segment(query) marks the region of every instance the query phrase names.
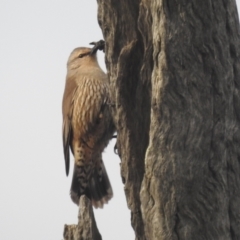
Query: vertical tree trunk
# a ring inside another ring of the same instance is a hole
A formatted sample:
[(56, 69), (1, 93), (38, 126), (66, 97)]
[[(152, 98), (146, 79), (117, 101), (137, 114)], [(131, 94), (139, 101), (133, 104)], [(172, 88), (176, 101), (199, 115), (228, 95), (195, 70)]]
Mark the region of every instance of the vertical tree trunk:
[[(151, 76), (153, 64), (152, 57), (152, 33), (151, 28), (152, 20), (148, 5), (142, 4), (140, 7), (138, 1), (107, 1), (99, 0), (99, 22), (102, 29), (106, 43), (106, 63), (109, 74), (113, 94), (112, 98), (115, 106), (114, 113), (118, 134), (117, 143), (118, 150), (121, 160), (121, 173), (123, 181), (125, 184), (125, 190), (128, 206), (131, 211), (131, 219), (132, 225), (136, 233), (137, 239), (146, 239), (144, 231), (140, 200), (140, 190), (144, 172), (144, 164), (145, 152), (148, 145), (149, 137), (151, 93)], [(139, 16), (139, 12), (142, 12), (142, 17)]]
[(240, 73), (240, 38), (239, 23), (235, 0), (121, 0), (99, 0), (98, 18), (106, 43), (106, 63), (112, 91), (113, 112), (118, 133), (117, 148), (122, 161), (121, 172), (128, 204), (132, 217), (132, 223), (137, 239), (157, 240), (178, 239), (211, 239), (215, 240), (240, 239)]
[(64, 226), (64, 230), (63, 237), (64, 235), (64, 240), (102, 240), (101, 234), (99, 232), (96, 224), (93, 210), (91, 201), (84, 195), (80, 197), (79, 206), (78, 224), (76, 225), (66, 225)]

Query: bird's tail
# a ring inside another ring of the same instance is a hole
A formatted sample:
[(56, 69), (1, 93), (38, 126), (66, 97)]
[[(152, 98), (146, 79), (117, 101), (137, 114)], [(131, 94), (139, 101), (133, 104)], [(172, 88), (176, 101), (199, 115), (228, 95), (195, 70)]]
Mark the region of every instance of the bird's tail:
[(103, 208), (103, 205), (107, 203), (112, 198), (113, 194), (112, 188), (109, 179), (103, 162), (101, 160), (101, 162), (98, 167), (93, 167), (95, 168), (90, 170), (90, 166), (85, 166), (79, 167), (75, 165), (73, 175), (71, 188), (70, 193), (72, 199), (74, 203), (79, 204), (79, 200), (80, 196), (85, 194), (92, 202), (92, 205), (96, 208)]

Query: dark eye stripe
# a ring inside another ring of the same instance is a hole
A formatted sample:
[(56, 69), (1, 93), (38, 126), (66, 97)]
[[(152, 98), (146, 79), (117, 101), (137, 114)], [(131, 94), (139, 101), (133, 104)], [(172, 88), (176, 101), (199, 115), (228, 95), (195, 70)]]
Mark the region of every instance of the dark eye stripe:
[(78, 56), (80, 58), (82, 58), (90, 54), (90, 52), (88, 53), (83, 53)]

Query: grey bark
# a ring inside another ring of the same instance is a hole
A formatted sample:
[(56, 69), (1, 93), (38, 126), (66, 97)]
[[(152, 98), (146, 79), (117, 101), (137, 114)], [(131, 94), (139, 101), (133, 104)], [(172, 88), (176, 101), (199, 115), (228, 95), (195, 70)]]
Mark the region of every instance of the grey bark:
[(64, 230), (63, 237), (64, 235), (64, 240), (102, 240), (101, 234), (99, 233), (95, 220), (91, 202), (85, 195), (84, 195), (80, 197), (79, 208), (78, 221), (78, 225), (66, 225), (64, 226)]
[(123, 179), (128, 206), (131, 211), (131, 221), (137, 240), (204, 239), (240, 239), (240, 61), (240, 39), (239, 22), (235, 0), (121, 0), (98, 0), (98, 19), (106, 42), (105, 59), (112, 91), (113, 112), (118, 133), (117, 146), (121, 161), (121, 174)]

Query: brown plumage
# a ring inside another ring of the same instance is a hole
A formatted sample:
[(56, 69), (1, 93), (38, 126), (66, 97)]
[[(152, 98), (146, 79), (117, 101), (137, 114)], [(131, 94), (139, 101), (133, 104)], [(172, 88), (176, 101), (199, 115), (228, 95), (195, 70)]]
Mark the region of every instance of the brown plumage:
[(68, 60), (67, 67), (67, 74), (62, 106), (63, 116), (63, 143), (66, 172), (67, 176), (69, 172), (69, 147), (73, 153), (75, 162), (72, 183), (70, 193), (72, 200), (78, 205), (81, 194), (84, 194), (90, 198), (94, 207), (103, 207), (103, 204), (108, 202), (112, 198), (113, 194), (111, 186), (102, 158), (102, 153), (112, 136), (114, 131), (114, 127), (109, 108), (109, 93), (107, 76), (99, 67), (95, 53), (91, 54), (91, 49), (79, 47), (73, 50)]

